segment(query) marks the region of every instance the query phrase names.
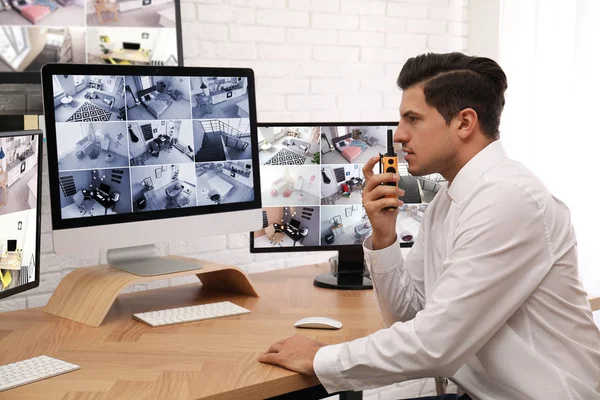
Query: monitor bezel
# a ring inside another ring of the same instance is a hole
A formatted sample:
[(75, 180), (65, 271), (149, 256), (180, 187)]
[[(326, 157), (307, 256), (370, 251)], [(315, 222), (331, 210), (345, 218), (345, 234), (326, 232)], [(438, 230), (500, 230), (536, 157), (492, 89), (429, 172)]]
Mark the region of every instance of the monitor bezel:
[[(42, 182), (43, 160), (43, 133), (41, 129), (31, 129), (33, 130), (22, 129), (24, 130), (0, 132), (0, 138), (12, 136), (23, 136), (38, 135), (38, 158), (37, 171), (38, 175), (37, 179), (36, 224), (36, 237), (35, 260), (35, 278), (32, 282), (22, 285), (0, 292), (0, 300), (17, 294), (26, 291), (39, 287), (40, 281), (40, 268), (41, 262), (40, 258), (41, 248), (41, 226), (42, 204)], [(23, 114), (18, 116), (23, 119)]]
[[(348, 122), (342, 121), (338, 122), (267, 122), (259, 122), (257, 128), (276, 127), (325, 126), (367, 126), (380, 125), (397, 126), (400, 121), (360, 121), (362, 122), (352, 121)], [(292, 252), (315, 251), (340, 251), (354, 247), (362, 247), (362, 244), (346, 245), (313, 246), (291, 247), (261, 247), (259, 248), (254, 246), (254, 232), (250, 232), (249, 238), (250, 244), (250, 253), (279, 253)], [(413, 243), (404, 243), (400, 242), (400, 247), (407, 248), (412, 247)], [(269, 208), (273, 207), (263, 206), (262, 209)]]
[[(171, 218), (202, 215), (216, 213), (249, 210), (262, 208), (259, 165), (255, 87), (254, 71), (249, 68), (179, 67), (124, 66), (85, 64), (46, 64), (42, 69), (42, 93), (52, 93), (52, 75), (79, 75), (136, 76), (144, 75), (155, 76), (182, 76), (187, 77), (204, 76), (245, 77), (248, 81), (248, 91), (249, 109), (256, 112), (250, 112), (250, 135), (252, 150), (252, 163), (256, 169), (253, 173), (255, 199), (249, 202), (228, 204), (220, 204), (152, 211), (135, 212), (86, 218), (61, 219), (59, 173), (58, 168), (49, 168), (50, 198), (52, 217), (52, 230), (61, 230), (124, 223), (131, 223)], [(43, 96), (46, 132), (48, 165), (53, 167), (58, 165), (56, 138), (56, 129), (53, 96)]]
[[(10, 83), (15, 84), (41, 84), (41, 77), (40, 72), (38, 72), (6, 71), (8, 72), (0, 72), (0, 84), (6, 84)], [(180, 67), (184, 66), (183, 44), (182, 33), (181, 4), (180, 0), (174, 0), (175, 10), (175, 24), (177, 45), (178, 65)], [(85, 64), (88, 65), (96, 65), (94, 64)], [(84, 28), (88, 28), (87, 24)], [(66, 24), (65, 27), (69, 27)], [(150, 28), (149, 26), (144, 28)]]

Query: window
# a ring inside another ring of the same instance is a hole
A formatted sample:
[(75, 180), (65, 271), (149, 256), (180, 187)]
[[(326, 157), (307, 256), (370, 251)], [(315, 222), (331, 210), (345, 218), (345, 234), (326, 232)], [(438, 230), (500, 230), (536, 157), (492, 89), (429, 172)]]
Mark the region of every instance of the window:
[[(600, 34), (600, 2), (591, 0), (575, 1), (561, 0), (549, 2), (514, 2), (503, 0), (500, 2), (499, 63), (504, 70), (511, 86), (506, 96), (507, 100), (500, 127), (500, 137), (510, 157), (522, 162), (538, 176), (553, 194), (569, 207), (573, 226), (577, 237), (579, 272), (586, 291), (594, 295), (600, 294), (600, 271), (598, 267), (597, 232), (600, 221), (600, 215), (587, 193), (573, 188), (591, 188), (594, 171), (598, 169), (597, 153), (600, 146), (600, 136), (596, 134), (598, 102), (597, 94), (600, 89), (598, 74), (598, 38)], [(569, 143), (578, 143), (576, 151), (563, 151), (561, 147), (567, 136)], [(563, 84), (556, 81), (559, 76), (568, 77)], [(560, 114), (554, 116), (551, 110), (556, 110), (558, 105)]]
[(65, 92), (64, 91), (56, 75), (53, 75), (53, 93), (54, 97), (61, 95)]
[(64, 41), (64, 37), (62, 34), (52, 33), (50, 33), (50, 32), (46, 34), (46, 44), (49, 45), (60, 47), (63, 45)]
[(275, 132), (274, 139), (277, 140), (281, 138), (285, 135), (286, 131), (287, 130), (283, 128), (279, 128), (275, 130)]
[(26, 28), (24, 27), (2, 27), (0, 30), (0, 56), (14, 68), (18, 67), (18, 64), (30, 49)]
[(149, 88), (153, 85), (152, 84), (150, 76), (142, 76), (140, 77), (142, 86), (142, 90)]
[(258, 132), (258, 144), (261, 145), (263, 144), (265, 140), (262, 134), (261, 129), (258, 129), (257, 134)]

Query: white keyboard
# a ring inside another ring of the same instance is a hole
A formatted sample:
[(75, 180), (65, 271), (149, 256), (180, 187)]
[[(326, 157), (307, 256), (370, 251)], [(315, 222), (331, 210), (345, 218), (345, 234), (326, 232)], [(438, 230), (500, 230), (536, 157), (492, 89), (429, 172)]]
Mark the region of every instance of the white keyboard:
[(0, 366), (0, 392), (35, 382), (80, 369), (78, 365), (73, 364), (47, 356), (36, 357), (5, 365)]
[(250, 311), (228, 301), (199, 305), (170, 309), (160, 310), (142, 313), (133, 314), (133, 318), (153, 327), (183, 323), (217, 318), (245, 314), (250, 313)]

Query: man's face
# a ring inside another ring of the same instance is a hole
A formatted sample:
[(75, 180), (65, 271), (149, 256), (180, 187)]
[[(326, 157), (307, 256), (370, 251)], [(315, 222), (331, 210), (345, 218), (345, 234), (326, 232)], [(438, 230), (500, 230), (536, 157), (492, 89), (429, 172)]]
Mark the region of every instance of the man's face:
[(452, 126), (448, 126), (445, 120), (437, 110), (426, 103), (422, 86), (416, 85), (403, 91), (402, 99), (400, 107), (400, 120), (394, 136), (394, 141), (402, 144), (402, 150), (406, 153), (405, 158), (409, 166), (408, 170), (412, 175), (419, 176), (435, 173), (442, 173), (454, 164), (456, 149), (455, 136)]

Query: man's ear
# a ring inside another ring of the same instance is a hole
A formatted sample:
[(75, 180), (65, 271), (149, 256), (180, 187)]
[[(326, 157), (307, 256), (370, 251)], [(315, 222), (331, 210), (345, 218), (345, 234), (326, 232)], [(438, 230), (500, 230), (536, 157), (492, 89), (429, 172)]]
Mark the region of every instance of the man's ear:
[(475, 110), (471, 108), (466, 108), (458, 112), (455, 118), (457, 120), (458, 128), (458, 134), (461, 139), (466, 139), (470, 137), (474, 131), (478, 123), (478, 116)]

